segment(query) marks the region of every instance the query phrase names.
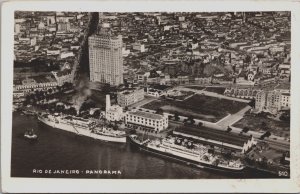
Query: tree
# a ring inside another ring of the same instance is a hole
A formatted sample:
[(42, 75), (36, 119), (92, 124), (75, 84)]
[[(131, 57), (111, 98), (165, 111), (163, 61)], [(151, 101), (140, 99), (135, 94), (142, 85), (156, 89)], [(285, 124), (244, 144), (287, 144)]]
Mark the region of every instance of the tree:
[(118, 125), (114, 124), (113, 126), (113, 130), (118, 130), (119, 126), (118, 128)]
[(203, 158), (204, 161), (208, 161), (209, 159), (207, 155), (204, 155)]
[(221, 160), (217, 159), (212, 163), (216, 166), (221, 162), (219, 161)]
[(255, 99), (253, 99), (247, 104), (253, 108), (255, 107)]
[(68, 110), (68, 113), (71, 115), (76, 116), (77, 114), (77, 112), (75, 108), (74, 107), (70, 107)]
[(259, 139), (262, 140), (266, 137), (263, 135), (265, 134), (261, 135)]
[(268, 131), (264, 134), (266, 138), (267, 137), (270, 137), (271, 136), (271, 132), (269, 131)]
[(260, 161), (261, 166), (266, 167), (268, 166), (268, 159), (264, 156), (261, 161), (261, 163)]
[(179, 121), (180, 117), (179, 119), (179, 115), (177, 111), (176, 113), (175, 111), (174, 116), (175, 121)]
[(95, 112), (94, 110), (93, 117), (95, 118), (99, 118), (100, 116), (100, 110), (96, 110)]
[(282, 113), (280, 117), (278, 118), (281, 120), (286, 122), (290, 122), (290, 111), (289, 111), (285, 113)]
[(242, 132), (247, 133), (250, 129), (248, 127), (244, 127), (242, 130)]
[(163, 109), (162, 108), (158, 108), (157, 110), (156, 108), (156, 114), (164, 115), (163, 114)]
[(227, 129), (228, 134), (231, 130), (232, 132), (232, 128), (228, 126)]
[(261, 124), (261, 128), (264, 129), (265, 129), (267, 125), (266, 122), (262, 121)]
[(53, 91), (50, 87), (48, 90), (49, 95), (50, 93), (51, 95)]
[(200, 122), (198, 123), (198, 127), (200, 127), (204, 125), (202, 124), (204, 123)]
[(259, 139), (263, 140), (264, 138), (269, 137), (271, 136), (271, 132), (269, 131), (266, 132), (262, 135), (261, 135)]
[(192, 122), (190, 123), (192, 124), (196, 123), (195, 122), (194, 118), (191, 114), (188, 118), (188, 121)]
[(60, 92), (61, 92), (62, 89), (61, 86), (56, 86), (57, 91)]

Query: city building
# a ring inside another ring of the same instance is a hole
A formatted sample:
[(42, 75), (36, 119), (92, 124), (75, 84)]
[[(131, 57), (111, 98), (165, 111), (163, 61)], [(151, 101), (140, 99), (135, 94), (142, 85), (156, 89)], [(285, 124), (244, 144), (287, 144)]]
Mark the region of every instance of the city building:
[(148, 86), (146, 91), (146, 95), (153, 97), (156, 97), (157, 98), (167, 94), (168, 92), (171, 88), (170, 86), (155, 84), (151, 84), (153, 85)]
[(156, 131), (160, 131), (166, 129), (168, 126), (168, 119), (167, 115), (162, 115), (148, 112), (138, 111), (129, 111), (131, 112), (127, 112), (125, 118), (125, 123), (131, 125), (138, 125), (147, 128), (153, 129)]
[(117, 93), (117, 101), (120, 106), (125, 107), (140, 101), (144, 99), (144, 90), (143, 88), (139, 88), (137, 89), (128, 89), (121, 91)]
[(90, 73), (90, 80), (93, 82), (108, 83), (108, 84), (117, 86), (123, 83), (123, 69), (122, 46), (122, 35), (116, 36), (111, 35), (109, 32), (100, 31), (100, 32), (94, 35), (90, 36), (88, 40), (89, 48)]
[(252, 99), (256, 98), (256, 94), (261, 91), (261, 89), (252, 87), (230, 87), (225, 89), (224, 95), (229, 96), (240, 98), (245, 98)]
[(24, 79), (20, 79), (14, 80), (14, 82), (13, 86), (14, 92), (17, 91), (22, 91), (26, 93), (29, 92), (37, 90), (45, 90), (58, 86), (58, 84), (53, 75), (50, 75), (46, 76), (42, 76), (28, 77)]
[(133, 50), (136, 51), (141, 52), (141, 53), (145, 52), (145, 45), (140, 43), (133, 43), (132, 46)]
[(68, 22), (58, 22), (58, 26), (57, 24), (58, 28), (58, 32), (66, 32), (70, 31), (70, 23)]
[(25, 93), (22, 91), (13, 91), (13, 102), (21, 102), (25, 100)]
[(72, 70), (68, 69), (64, 69), (64, 70), (56, 72), (53, 71), (52, 73), (56, 79), (59, 86), (61, 86), (65, 83), (67, 82), (72, 83), (73, 81)]
[(210, 77), (198, 77), (194, 78), (195, 80), (195, 84), (210, 84), (212, 80), (212, 78)]
[(106, 103), (105, 118), (109, 121), (118, 121), (122, 120), (124, 115), (123, 112), (123, 108), (117, 105), (111, 105), (110, 100), (110, 95), (106, 95)]
[(281, 93), (280, 104), (280, 109), (290, 109), (290, 93)]
[(265, 109), (266, 103), (266, 99), (267, 93), (265, 91), (261, 91), (256, 94), (255, 103), (255, 109), (259, 111), (263, 111)]
[(258, 111), (262, 111), (269, 112), (273, 114), (277, 114), (279, 110), (286, 110), (290, 109), (290, 93), (286, 92), (282, 92), (278, 90), (275, 90), (271, 91), (261, 91), (257, 93), (256, 98), (255, 105), (255, 109)]

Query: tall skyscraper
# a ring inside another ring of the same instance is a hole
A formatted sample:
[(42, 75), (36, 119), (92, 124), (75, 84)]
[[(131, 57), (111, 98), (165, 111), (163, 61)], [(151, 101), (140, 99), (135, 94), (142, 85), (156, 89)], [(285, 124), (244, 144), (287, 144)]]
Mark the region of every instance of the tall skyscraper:
[(122, 35), (116, 36), (112, 35), (107, 32), (101, 31), (94, 35), (90, 36), (88, 41), (89, 47), (89, 51), (90, 73), (90, 80), (93, 82), (108, 83), (108, 84), (117, 86), (123, 83), (123, 69), (122, 46)]

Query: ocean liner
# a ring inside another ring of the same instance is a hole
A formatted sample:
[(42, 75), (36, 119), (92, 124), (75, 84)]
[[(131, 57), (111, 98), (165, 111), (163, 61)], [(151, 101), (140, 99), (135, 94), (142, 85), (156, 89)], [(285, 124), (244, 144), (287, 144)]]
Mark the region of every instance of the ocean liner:
[(229, 172), (236, 173), (241, 173), (246, 168), (239, 160), (227, 160), (219, 156), (213, 154), (209, 152), (207, 147), (203, 145), (194, 143), (190, 141), (183, 142), (183, 141), (174, 137), (170, 137), (160, 140), (156, 140), (152, 141), (148, 139), (144, 141), (138, 139), (137, 135), (130, 135), (129, 139), (132, 144), (136, 146), (142, 151), (154, 154), (162, 157), (171, 159), (193, 166), (200, 168), (205, 168), (213, 170)]
[(45, 124), (54, 128), (60, 129), (74, 133), (80, 135), (89, 137), (100, 140), (112, 142), (126, 143), (126, 135), (124, 131), (114, 130), (110, 128), (102, 127), (98, 126), (96, 122), (91, 120), (72, 116), (64, 116), (56, 114), (52, 115), (53, 114), (44, 113), (39, 115), (38, 116), (38, 120)]

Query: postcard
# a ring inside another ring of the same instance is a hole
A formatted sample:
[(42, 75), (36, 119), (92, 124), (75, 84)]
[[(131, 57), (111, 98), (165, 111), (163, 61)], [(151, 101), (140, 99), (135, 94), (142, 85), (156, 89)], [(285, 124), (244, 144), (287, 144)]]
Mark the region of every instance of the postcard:
[(299, 31), (300, 15), (300, 3), (292, 1), (162, 1), (17, 1), (4, 3), (2, 7), (1, 46), (1, 167), (3, 192), (55, 192), (146, 193), (153, 192), (184, 193), (233, 192), (268, 193), (300, 192), (299, 137), (300, 96), (298, 88), (300, 67)]

